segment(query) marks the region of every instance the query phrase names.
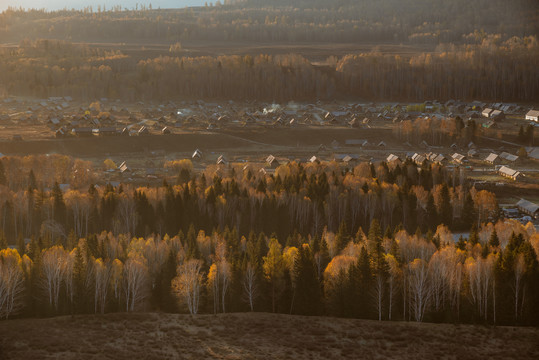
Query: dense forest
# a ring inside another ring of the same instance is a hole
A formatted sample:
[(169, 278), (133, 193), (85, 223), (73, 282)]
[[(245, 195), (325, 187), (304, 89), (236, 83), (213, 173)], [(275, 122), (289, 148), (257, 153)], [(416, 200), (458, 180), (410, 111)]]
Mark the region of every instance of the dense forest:
[(118, 6), (110, 7), (87, 8), (83, 11), (71, 11), (47, 12), (40, 10), (23, 11), (19, 9), (10, 9), (0, 14), (0, 42), (17, 42), (25, 38), (39, 38), (43, 37), (76, 41), (142, 41), (156, 40), (174, 42), (218, 41), (291, 42), (338, 42), (351, 43), (364, 42), (423, 43), (434, 44), (466, 41), (465, 36), (477, 30), (492, 34), (502, 34), (505, 40), (513, 36), (537, 35), (537, 16), (539, 5), (535, 0), (516, 0), (509, 2), (502, 0), (356, 0), (278, 1), (256, 0), (252, 1), (239, 1), (233, 4), (191, 8), (160, 10), (142, 6), (132, 10), (122, 9)]
[(116, 51), (107, 51), (82, 45), (50, 40), (22, 41), (18, 48), (0, 48), (0, 90), (9, 94), (42, 97), (67, 95), (86, 100), (104, 97), (129, 101), (185, 99), (226, 99), (276, 101), (326, 99), (357, 99), (418, 101), (422, 102), (426, 99), (451, 99), (498, 101), (533, 101), (539, 97), (539, 45), (536, 37), (514, 38), (502, 42), (499, 36), (482, 37), (477, 32), (475, 45), (440, 45), (435, 53), (419, 54), (408, 58), (374, 52), (344, 56), (340, 59), (334, 58), (325, 65), (316, 65), (300, 55), (234, 55), (190, 57), (173, 52), (166, 56), (139, 60)]
[[(450, 169), (434, 164), (425, 164), (420, 168), (410, 161), (372, 164), (366, 162), (347, 168), (336, 162), (303, 164), (294, 162), (279, 166), (273, 175), (265, 174), (252, 166), (238, 165), (227, 167), (211, 165), (201, 174), (193, 173), (193, 164), (188, 160), (174, 161), (170, 166), (178, 170), (177, 184), (166, 183), (162, 186), (134, 188), (127, 184), (117, 187), (93, 185), (91, 163), (60, 155), (45, 156), (5, 157), (0, 163), (0, 202), (1, 228), (8, 243), (14, 245), (17, 239), (47, 237), (53, 242), (59, 237), (63, 244), (91, 234), (111, 231), (116, 235), (123, 233), (140, 236), (186, 233), (191, 225), (209, 233), (215, 229), (234, 228), (241, 235), (248, 235), (251, 231), (275, 234), (282, 239), (295, 232), (305, 236), (320, 236), (325, 229), (336, 233), (342, 225), (352, 234), (367, 228), (373, 219), (378, 219), (382, 227), (393, 229), (400, 226), (410, 233), (436, 231), (438, 224), (444, 224), (454, 230), (468, 230), (487, 221), (496, 221), (500, 215), (495, 195), (485, 190), (480, 191), (470, 186), (461, 168)], [(63, 192), (58, 184), (70, 184), (70, 189)]]
[[(531, 224), (524, 226), (517, 222), (500, 220), (495, 195), (471, 188), (462, 173), (434, 165), (417, 166), (410, 163), (362, 163), (347, 169), (336, 163), (282, 164), (271, 176), (245, 166), (210, 166), (201, 174), (194, 173), (189, 159), (167, 164), (178, 171), (175, 185), (166, 183), (154, 189), (87, 185), (93, 178), (77, 179), (78, 187), (63, 193), (57, 182), (76, 178), (89, 164), (64, 156), (4, 157), (0, 167), (2, 229), (0, 261), (0, 312), (3, 317), (159, 309), (164, 311), (219, 312), (254, 310), (301, 314), (325, 314), (349, 317), (510, 324), (537, 324), (538, 268), (539, 235)], [(450, 229), (472, 229), (469, 238), (455, 241)]]

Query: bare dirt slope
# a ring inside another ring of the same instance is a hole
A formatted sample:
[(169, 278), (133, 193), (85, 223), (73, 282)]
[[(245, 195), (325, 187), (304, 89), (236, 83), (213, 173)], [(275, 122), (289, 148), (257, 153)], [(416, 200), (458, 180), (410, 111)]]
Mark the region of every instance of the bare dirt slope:
[(448, 359), (539, 359), (539, 329), (504, 327), (489, 328), (480, 326), (424, 324), (397, 322), (383, 322), (323, 317), (308, 317), (255, 313), (192, 316), (174, 314), (139, 313), (135, 314), (110, 314), (103, 316), (85, 316), (14, 320), (0, 322), (0, 359), (9, 359), (200, 359)]

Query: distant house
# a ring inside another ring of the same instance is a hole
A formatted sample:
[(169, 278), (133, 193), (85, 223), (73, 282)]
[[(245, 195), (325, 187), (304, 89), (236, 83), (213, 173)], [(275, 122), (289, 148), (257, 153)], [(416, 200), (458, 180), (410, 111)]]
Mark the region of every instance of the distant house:
[(471, 149), (467, 152), (467, 156), (470, 158), (471, 158), (475, 157), (478, 153), (479, 152), (475, 149)]
[(386, 147), (387, 145), (384, 141), (380, 141), (377, 146), (380, 147)]
[(101, 128), (93, 129), (93, 134), (100, 136), (113, 136), (118, 134), (118, 132), (116, 128), (112, 127), (103, 127)]
[(482, 127), (487, 128), (495, 128), (496, 126), (496, 124), (494, 120), (490, 120), (482, 124)]
[(484, 117), (489, 118), (491, 113), (493, 112), (493, 109), (489, 108), (485, 108), (482, 112), (481, 115)]
[(93, 135), (93, 129), (88, 127), (83, 127), (79, 128), (76, 128), (72, 129), (72, 132), (75, 136), (80, 137), (88, 137)]
[(276, 168), (280, 165), (278, 161), (273, 155), (269, 155), (266, 159), (266, 163), (272, 168)]
[(490, 118), (494, 120), (501, 120), (505, 118), (505, 115), (503, 111), (499, 110), (494, 110), (490, 113), (489, 118)]
[(539, 205), (536, 204), (524, 199), (520, 199), (516, 204), (519, 210), (524, 213), (534, 218), (539, 218)]
[(391, 154), (387, 157), (386, 161), (389, 163), (393, 162), (394, 161), (400, 160), (399, 157), (393, 154)]
[(202, 151), (198, 149), (196, 149), (192, 155), (192, 159), (197, 160), (202, 159), (203, 155)]
[(506, 152), (502, 152), (500, 155), (500, 158), (509, 162), (514, 162), (518, 160), (520, 158), (517, 156)]
[(446, 163), (447, 161), (447, 160), (444, 155), (440, 154), (433, 159), (433, 162), (437, 163), (441, 165)]
[(332, 148), (334, 149), (338, 149), (340, 146), (339, 142), (337, 140), (333, 140), (331, 143)]
[(360, 125), (360, 123), (358, 119), (357, 118), (353, 118), (348, 124), (353, 128), (358, 128)]
[(309, 160), (310, 163), (320, 163), (320, 161), (316, 156), (312, 156)]
[(347, 155), (343, 157), (342, 160), (345, 163), (349, 163), (353, 161), (354, 159), (349, 155)]
[(66, 133), (64, 129), (63, 128), (59, 128), (61, 129), (56, 130), (55, 135), (56, 138), (62, 138), (66, 136)]
[(327, 147), (323, 144), (320, 144), (318, 148), (319, 153), (320, 152), (324, 152), (327, 151)]
[(165, 126), (161, 131), (162, 134), (164, 135), (171, 134), (171, 130), (167, 127)]
[(457, 163), (461, 164), (465, 161), (466, 157), (463, 155), (458, 153), (454, 153), (452, 156), (453, 161), (457, 162)]
[(127, 165), (125, 161), (123, 162), (122, 162), (118, 168), (118, 169), (121, 173), (130, 172), (131, 172), (131, 170)]
[(352, 146), (359, 146), (363, 147), (368, 145), (369, 144), (367, 140), (361, 139), (346, 139), (345, 141), (345, 145)]
[(498, 155), (494, 153), (490, 153), (487, 157), (486, 159), (485, 157), (485, 162), (489, 163), (490, 164), (494, 165), (500, 162), (499, 156)]
[(226, 165), (228, 163), (226, 159), (223, 155), (220, 155), (217, 161), (217, 164), (220, 165)]
[(429, 148), (430, 146), (424, 139), (419, 145), (424, 148)]
[(425, 156), (421, 155), (417, 153), (414, 153), (411, 158), (417, 165), (422, 165), (425, 160), (426, 160)]
[(539, 122), (539, 110), (531, 110), (526, 114), (525, 119), (528, 120), (538, 122)]
[(502, 176), (516, 180), (523, 175), (518, 171), (514, 170), (505, 166), (501, 166), (499, 170), (498, 169), (498, 173)]
[(528, 158), (536, 160), (539, 160), (539, 147), (532, 147), (534, 148), (529, 148), (527, 149), (528, 153)]
[(148, 135), (149, 135), (149, 131), (147, 127), (146, 126), (142, 126), (138, 131), (137, 133), (139, 136)]

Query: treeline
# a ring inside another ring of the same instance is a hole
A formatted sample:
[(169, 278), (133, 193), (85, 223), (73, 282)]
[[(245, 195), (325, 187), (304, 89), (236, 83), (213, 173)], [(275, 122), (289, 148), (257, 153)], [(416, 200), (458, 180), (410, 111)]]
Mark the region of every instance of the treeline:
[(538, 264), (539, 236), (531, 222), (526, 227), (515, 221), (489, 223), (456, 242), (448, 228), (440, 224), (435, 233), (411, 235), (400, 228), (383, 232), (377, 219), (372, 219), (367, 236), (362, 231), (352, 235), (342, 226), (336, 234), (325, 230), (321, 236), (307, 237), (294, 233), (283, 239), (254, 232), (241, 237), (235, 229), (206, 233), (191, 226), (186, 234), (180, 231), (176, 236), (153, 236), (138, 238), (104, 232), (98, 235), (90, 235), (70, 245), (53, 245), (45, 238), (33, 239), (28, 245), (15, 249), (0, 250), (0, 316), (5, 319), (20, 316), (50, 316), (54, 315), (157, 310), (174, 312), (211, 313), (246, 311), (266, 311), (307, 315), (325, 315), (383, 320), (432, 321), (436, 322), (535, 325), (539, 324), (539, 268)]
[(407, 59), (397, 56), (372, 53), (346, 56), (325, 66), (316, 65), (299, 55), (234, 55), (211, 57), (164, 56), (139, 61), (118, 52), (107, 52), (55, 41), (24, 41), (18, 49), (7, 48), (0, 51), (0, 84), (9, 94), (42, 97), (68, 95), (87, 100), (104, 97), (121, 98), (128, 101), (184, 99), (226, 99), (275, 101), (350, 98), (384, 100), (423, 101), (427, 99), (483, 99), (487, 101), (532, 101), (539, 97), (538, 45), (536, 37), (514, 38), (502, 43), (495, 37), (488, 37), (479, 45), (439, 47), (436, 53), (422, 54)]
[[(352, 234), (367, 228), (373, 219), (378, 219), (383, 229), (401, 226), (410, 233), (434, 231), (440, 223), (454, 229), (468, 230), (488, 221), (496, 221), (499, 216), (499, 208), (494, 194), (484, 190), (479, 191), (468, 184), (463, 169), (448, 169), (433, 163), (419, 167), (411, 161), (373, 164), (364, 162), (353, 167), (346, 167), (336, 162), (303, 164), (294, 162), (279, 166), (273, 174), (266, 174), (249, 165), (210, 166), (201, 174), (193, 172), (190, 160), (183, 161), (176, 179), (169, 179), (174, 185), (164, 182), (163, 186), (135, 188), (124, 184), (115, 188), (110, 185), (96, 187), (91, 183), (95, 178), (89, 164), (58, 155), (49, 161), (37, 162), (40, 157), (7, 157), (0, 161), (0, 228), (8, 244), (20, 243), (25, 238), (49, 238), (51, 242), (75, 243), (77, 239), (91, 234), (111, 231), (116, 235), (123, 233), (138, 237), (170, 234), (187, 233), (190, 224), (209, 233), (215, 229), (236, 229), (238, 234), (247, 236), (251, 231), (275, 234), (282, 239), (295, 232), (304, 236), (319, 236), (325, 229), (335, 232), (342, 226)], [(70, 190), (62, 191), (58, 182), (65, 179), (73, 181)], [(66, 170), (66, 173), (50, 177), (50, 172)]]
[(462, 147), (466, 147), (471, 142), (475, 142), (478, 129), (476, 122), (471, 119), (465, 122), (458, 116), (454, 118), (446, 118), (442, 119), (426, 117), (419, 117), (414, 120), (404, 120), (400, 122), (392, 129), (395, 136), (404, 142), (412, 144), (420, 144), (424, 141), (431, 145), (443, 145), (447, 146), (456, 143)]
[(0, 42), (16, 42), (26, 37), (33, 38), (44, 37), (77, 41), (90, 41), (97, 42), (103, 39), (119, 41), (140, 41), (157, 40), (194, 42), (205, 41), (295, 42), (355, 42), (421, 43), (434, 44), (467, 41), (462, 37), (480, 29), (488, 34), (502, 34), (504, 38), (537, 34), (536, 19), (539, 8), (535, 0), (516, 0), (509, 3), (503, 0), (454, 0), (449, 2), (441, 0), (427, 0), (333, 1), (323, 0), (319, 1), (245, 1), (234, 5), (201, 7), (171, 10), (152, 9), (144, 7), (128, 10), (118, 7), (88, 8), (82, 11), (67, 11), (49, 12), (35, 10), (25, 11), (10, 9), (0, 14)]

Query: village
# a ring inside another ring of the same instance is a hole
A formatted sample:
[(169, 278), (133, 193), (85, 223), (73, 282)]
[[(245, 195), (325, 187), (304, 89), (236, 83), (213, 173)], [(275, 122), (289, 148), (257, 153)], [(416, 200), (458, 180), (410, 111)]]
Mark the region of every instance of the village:
[[(69, 97), (54, 97), (38, 100), (34, 99), (7, 97), (0, 101), (0, 125), (3, 135), (0, 145), (1, 156), (22, 155), (33, 153), (59, 153), (93, 160), (96, 183), (117, 185), (122, 182), (144, 185), (157, 184), (175, 177), (174, 170), (165, 166), (166, 162), (190, 158), (196, 170), (202, 171), (210, 165), (233, 166), (272, 174), (279, 165), (293, 161), (306, 163), (335, 161), (350, 169), (361, 161), (399, 163), (409, 160), (420, 166), (427, 162), (464, 171), (477, 189), (488, 189), (497, 193), (506, 217), (539, 222), (539, 147), (526, 146), (513, 142), (520, 128), (539, 126), (539, 111), (528, 105), (500, 103), (466, 102), (451, 100), (445, 102), (429, 101), (420, 104), (388, 103), (292, 103), (284, 104), (191, 101), (128, 104), (103, 98), (89, 104), (82, 104)], [(476, 141), (431, 144), (418, 138), (408, 140), (399, 135), (403, 122), (419, 119), (439, 120), (457, 118), (468, 124), (472, 121), (478, 129)], [(61, 184), (65, 190), (70, 184)]]

